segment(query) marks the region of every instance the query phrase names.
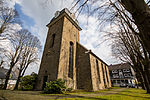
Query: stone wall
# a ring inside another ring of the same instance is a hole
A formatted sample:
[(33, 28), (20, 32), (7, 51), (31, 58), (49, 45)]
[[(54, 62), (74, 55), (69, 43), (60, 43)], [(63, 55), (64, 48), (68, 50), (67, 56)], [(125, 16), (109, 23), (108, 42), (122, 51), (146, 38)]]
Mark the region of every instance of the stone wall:
[[(79, 43), (77, 43), (77, 63), (76, 65), (77, 69), (76, 67), (77, 72), (76, 70), (77, 78), (77, 89), (82, 89), (90, 91), (98, 91), (98, 90), (106, 88), (111, 87), (111, 84), (109, 75), (109, 71), (107, 65), (101, 60), (91, 52), (87, 51), (89, 50), (87, 49)], [(103, 72), (104, 70), (104, 74)]]
[(76, 67), (77, 71), (76, 70), (77, 78), (77, 89), (83, 89), (89, 91), (93, 90), (92, 84), (91, 73), (90, 63), (89, 60), (90, 62), (89, 54), (85, 52), (89, 51), (81, 45), (82, 44), (77, 43), (77, 61), (76, 65), (77, 69)]
[[(95, 57), (91, 54), (90, 55), (90, 62), (91, 70), (92, 82), (93, 90), (96, 91), (102, 89), (106, 88), (104, 86), (103, 74), (101, 64), (102, 62)], [(97, 65), (96, 63), (96, 59), (98, 62), (98, 66)], [(98, 72), (97, 68), (98, 67), (99, 67), (98, 69), (100, 70)], [(101, 78), (98, 77), (99, 75), (100, 77)]]

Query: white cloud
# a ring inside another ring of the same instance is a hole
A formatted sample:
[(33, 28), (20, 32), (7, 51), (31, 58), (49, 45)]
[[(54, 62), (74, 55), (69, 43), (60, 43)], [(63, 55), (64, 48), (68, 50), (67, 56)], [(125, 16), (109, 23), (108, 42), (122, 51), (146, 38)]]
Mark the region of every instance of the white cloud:
[(15, 3), (21, 4), (19, 3), (21, 3), (20, 0), (6, 0), (5, 3), (6, 5), (4, 6), (7, 6), (11, 8), (14, 8)]
[(7, 51), (11, 51), (11, 46), (13, 45), (11, 45), (9, 40), (6, 38), (7, 34), (12, 34), (17, 32), (18, 31), (22, 29), (22, 27), (18, 24), (11, 24), (9, 25), (8, 25), (6, 30), (4, 31), (6, 32), (3, 32), (1, 37), (0, 38), (0, 44), (1, 48), (5, 48)]
[[(85, 18), (87, 16), (85, 15), (80, 15), (79, 18), (80, 25), (81, 24), (86, 28), (84, 29), (80, 32), (80, 40), (83, 45), (87, 48), (90, 49), (102, 59), (104, 60), (104, 57), (107, 57), (102, 55), (103, 53), (107, 53), (102, 51), (105, 49), (103, 48), (102, 50), (101, 48), (102, 46), (101, 45), (97, 47), (96, 46), (98, 45), (102, 38), (101, 37), (101, 33), (98, 31), (96, 31), (98, 27), (97, 28), (98, 24), (96, 20), (97, 19), (91, 16), (90, 16), (87, 21)], [(88, 24), (85, 23), (88, 21)], [(85, 19), (84, 22), (83, 19)], [(106, 45), (105, 48), (107, 48)]]
[[(117, 63), (117, 61), (113, 56), (112, 58), (111, 47), (111, 40), (108, 41), (106, 36), (105, 38), (105, 36), (107, 33), (99, 31), (98, 27), (99, 23), (95, 17), (91, 16), (87, 19), (86, 20), (86, 15), (80, 15), (79, 17), (79, 21), (82, 26), (84, 27), (82, 31), (80, 33), (80, 40), (81, 44), (82, 44), (87, 48), (92, 50), (93, 52), (94, 53), (104, 61), (108, 64)], [(110, 29), (110, 25), (107, 25), (105, 28), (104, 26), (102, 30), (104, 30), (108, 32), (108, 31), (111, 32), (113, 31), (111, 27)], [(118, 26), (113, 26), (113, 29), (116, 29), (117, 27)], [(86, 24), (87, 22), (88, 20), (88, 24)]]
[[(15, 23), (16, 24), (11, 24), (7, 27), (13, 32), (16, 32), (22, 29), (22, 28), (19, 24)], [(10, 32), (10, 31), (9, 30), (9, 32)]]

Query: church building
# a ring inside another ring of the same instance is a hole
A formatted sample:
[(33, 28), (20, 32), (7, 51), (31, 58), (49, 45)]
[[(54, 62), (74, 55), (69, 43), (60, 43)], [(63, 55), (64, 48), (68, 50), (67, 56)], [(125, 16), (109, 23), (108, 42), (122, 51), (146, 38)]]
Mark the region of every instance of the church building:
[(97, 56), (91, 51), (86, 48), (82, 45), (80, 44), (79, 37), (79, 31), (81, 31), (81, 29), (79, 25), (77, 20), (75, 18), (74, 14), (73, 14), (66, 8), (61, 11), (56, 11), (55, 15), (48, 25), (46, 26), (49, 28), (45, 45), (41, 63), (40, 68), (38, 75), (38, 78), (36, 88), (37, 90), (41, 90), (45, 88), (46, 82), (53, 81), (57, 79), (61, 79), (66, 81), (65, 85), (69, 88), (77, 89), (81, 89), (89, 91), (95, 91), (111, 87), (111, 83), (109, 74), (108, 65)]

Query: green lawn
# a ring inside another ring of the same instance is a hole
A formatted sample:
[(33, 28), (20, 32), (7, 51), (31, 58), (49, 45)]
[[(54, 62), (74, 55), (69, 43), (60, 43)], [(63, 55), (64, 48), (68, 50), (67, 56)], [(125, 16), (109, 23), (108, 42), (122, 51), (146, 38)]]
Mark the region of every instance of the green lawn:
[(146, 91), (139, 89), (127, 89), (119, 93), (113, 95), (99, 96), (96, 98), (101, 98), (103, 100), (103, 99), (106, 100), (150, 100), (150, 94), (146, 94)]
[(58, 100), (56, 99), (65, 100), (150, 100), (150, 94), (146, 94), (146, 91), (141, 89), (127, 88), (113, 88), (111, 89), (107, 89), (99, 91), (93, 92), (78, 91), (70, 92), (72, 93), (56, 94), (43, 94), (39, 91), (12, 91), (8, 90), (4, 91), (5, 90), (0, 90), (0, 100), (1, 100), (1, 97), (6, 99), (3, 100)]
[[(124, 89), (121, 91), (117, 91), (121, 89), (116, 90), (112, 89), (100, 91), (94, 92), (97, 93), (99, 94), (94, 96), (91, 95), (83, 96), (82, 96), (78, 98), (65, 98), (60, 100), (150, 100), (150, 94), (146, 94), (146, 91), (145, 90), (132, 88), (128, 89), (126, 89), (128, 88)], [(98, 96), (99, 95), (101, 96)]]

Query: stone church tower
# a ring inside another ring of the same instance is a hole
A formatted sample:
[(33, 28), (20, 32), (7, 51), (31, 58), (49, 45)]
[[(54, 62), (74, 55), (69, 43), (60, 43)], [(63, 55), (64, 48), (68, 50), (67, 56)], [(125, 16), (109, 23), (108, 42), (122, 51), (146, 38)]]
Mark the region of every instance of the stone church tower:
[(79, 32), (81, 29), (77, 21), (74, 16), (69, 10), (66, 8), (59, 12), (59, 11), (56, 12), (54, 17), (53, 18), (47, 26), (49, 28), (45, 45), (41, 63), (40, 68), (38, 75), (37, 85), (36, 86), (36, 90), (43, 90), (46, 84), (44, 83), (58, 79), (62, 79), (66, 81), (66, 86), (70, 88), (76, 89), (80, 89), (96, 91), (102, 89), (106, 88), (111, 87), (110, 77), (109, 74), (108, 65), (97, 56), (91, 51), (87, 49), (79, 43)]
[(55, 16), (50, 22), (47, 26), (49, 28), (48, 32), (45, 46), (43, 55), (39, 72), (38, 77), (37, 89), (40, 90), (44, 88), (45, 86), (45, 82), (55, 80), (60, 78), (64, 80), (66, 80), (66, 85), (69, 87), (73, 87), (71, 88), (76, 89), (76, 70), (75, 66), (76, 60), (76, 43), (79, 42), (79, 32), (81, 29), (78, 24), (77, 20), (74, 19), (74, 15), (69, 12), (68, 9), (63, 9), (60, 13), (58, 10), (55, 14)]

